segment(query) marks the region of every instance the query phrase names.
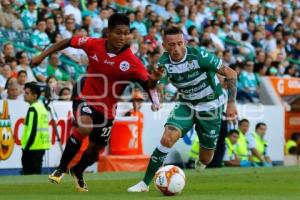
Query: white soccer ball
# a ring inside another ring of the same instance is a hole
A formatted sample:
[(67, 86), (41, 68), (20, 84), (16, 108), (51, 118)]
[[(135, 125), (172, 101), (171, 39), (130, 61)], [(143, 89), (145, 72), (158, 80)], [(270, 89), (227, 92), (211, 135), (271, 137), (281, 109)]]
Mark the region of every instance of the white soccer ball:
[(181, 193), (185, 185), (185, 175), (183, 171), (183, 170), (176, 166), (172, 165), (169, 165), (161, 167), (156, 173), (154, 179), (154, 183), (157, 189), (163, 194), (169, 196)]

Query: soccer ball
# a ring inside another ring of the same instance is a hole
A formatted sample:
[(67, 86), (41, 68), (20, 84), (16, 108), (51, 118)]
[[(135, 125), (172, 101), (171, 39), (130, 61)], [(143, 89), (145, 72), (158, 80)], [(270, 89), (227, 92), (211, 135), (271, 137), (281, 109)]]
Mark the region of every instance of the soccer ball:
[(183, 171), (183, 170), (176, 166), (172, 165), (168, 165), (162, 167), (156, 172), (154, 180), (154, 183), (156, 187), (161, 193), (165, 195), (170, 196), (180, 193), (183, 189), (185, 185), (185, 175)]

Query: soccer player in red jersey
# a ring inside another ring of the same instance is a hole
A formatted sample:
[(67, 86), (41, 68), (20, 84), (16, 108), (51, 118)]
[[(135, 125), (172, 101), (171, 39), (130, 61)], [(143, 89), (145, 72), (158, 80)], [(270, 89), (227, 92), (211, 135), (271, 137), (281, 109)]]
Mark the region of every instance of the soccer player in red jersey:
[(83, 37), (73, 37), (70, 39), (65, 39), (53, 45), (39, 55), (33, 58), (31, 62), (33, 66), (40, 64), (46, 57), (55, 52), (63, 49), (69, 47), (79, 48), (85, 51), (89, 59), (89, 64), (83, 85), (79, 84), (78, 96), (73, 101), (73, 110), (77, 125), (67, 142), (59, 165), (55, 171), (49, 176), (49, 180), (55, 183), (59, 183), (64, 175), (68, 171), (67, 167), (79, 150), (82, 142), (85, 137), (89, 136), (89, 145), (87, 149), (83, 154), (80, 161), (76, 165), (69, 170), (76, 180), (76, 187), (78, 191), (89, 191), (83, 177), (83, 171), (89, 166), (98, 160), (99, 152), (105, 148), (110, 136), (110, 131), (114, 120), (117, 101), (123, 92), (126, 86), (131, 82), (138, 82), (148, 93), (152, 102), (152, 108), (154, 111), (159, 109), (159, 102), (155, 87), (157, 82), (161, 77), (163, 71), (158, 69), (151, 74), (149, 74), (138, 57), (133, 54), (127, 44), (127, 37), (130, 32), (129, 27), (129, 18), (123, 14), (115, 13), (108, 19), (108, 32), (107, 39)]

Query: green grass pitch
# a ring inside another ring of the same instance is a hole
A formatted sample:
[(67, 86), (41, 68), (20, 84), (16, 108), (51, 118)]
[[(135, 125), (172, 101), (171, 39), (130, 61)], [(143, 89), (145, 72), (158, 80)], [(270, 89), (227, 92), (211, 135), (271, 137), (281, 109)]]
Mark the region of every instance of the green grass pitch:
[(90, 191), (86, 193), (80, 193), (76, 192), (73, 180), (70, 175), (64, 177), (63, 181), (58, 185), (49, 183), (46, 175), (36, 176), (0, 176), (0, 200), (54, 200), (58, 199), (65, 200), (75, 200), (79, 199), (84, 200), (88, 200), (92, 199), (99, 200), (105, 199), (110, 200), (133, 200), (164, 199), (201, 200), (296, 200), (300, 200), (300, 167), (276, 167), (272, 168), (259, 168), (245, 169), (237, 168), (209, 169), (199, 173), (192, 170), (185, 170), (187, 179), (186, 186), (180, 195), (173, 197), (167, 197), (163, 196), (156, 190), (152, 184), (148, 193), (126, 193), (128, 187), (138, 182), (142, 177), (144, 173), (113, 173), (91, 174), (84, 174)]

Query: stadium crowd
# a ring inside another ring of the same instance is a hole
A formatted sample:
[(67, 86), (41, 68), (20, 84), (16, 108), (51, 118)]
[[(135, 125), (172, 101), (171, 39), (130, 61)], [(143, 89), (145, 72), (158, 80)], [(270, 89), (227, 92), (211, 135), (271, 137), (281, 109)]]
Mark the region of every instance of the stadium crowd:
[[(35, 80), (48, 84), (52, 90), (54, 99), (69, 100), (72, 86), (81, 74), (85, 73), (88, 60), (83, 50), (68, 48), (58, 54), (52, 54), (47, 61), (37, 67), (31, 68), (30, 63), (30, 58), (46, 48), (52, 43), (74, 36), (106, 37), (107, 19), (114, 12), (126, 12), (131, 21), (131, 30), (128, 36), (128, 43), (134, 53), (138, 56), (149, 71), (155, 68), (159, 57), (163, 51), (162, 42), (163, 27), (177, 26), (181, 28), (189, 45), (199, 48), (205, 48), (221, 57), (224, 63), (237, 71), (239, 76), (238, 83), (238, 101), (243, 102), (259, 102), (260, 76), (298, 77), (300, 68), (300, 3), (296, 0), (230, 0), (226, 1), (218, 0), (120, 0), (18, 0), (2, 0), (0, 12), (0, 41), (2, 49), (0, 60), (0, 91), (2, 99), (18, 99), (22, 98), (24, 83)], [(172, 101), (176, 99), (176, 88), (167, 82), (160, 85), (161, 96), (163, 101)], [(23, 33), (30, 33), (28, 38), (22, 36)]]

